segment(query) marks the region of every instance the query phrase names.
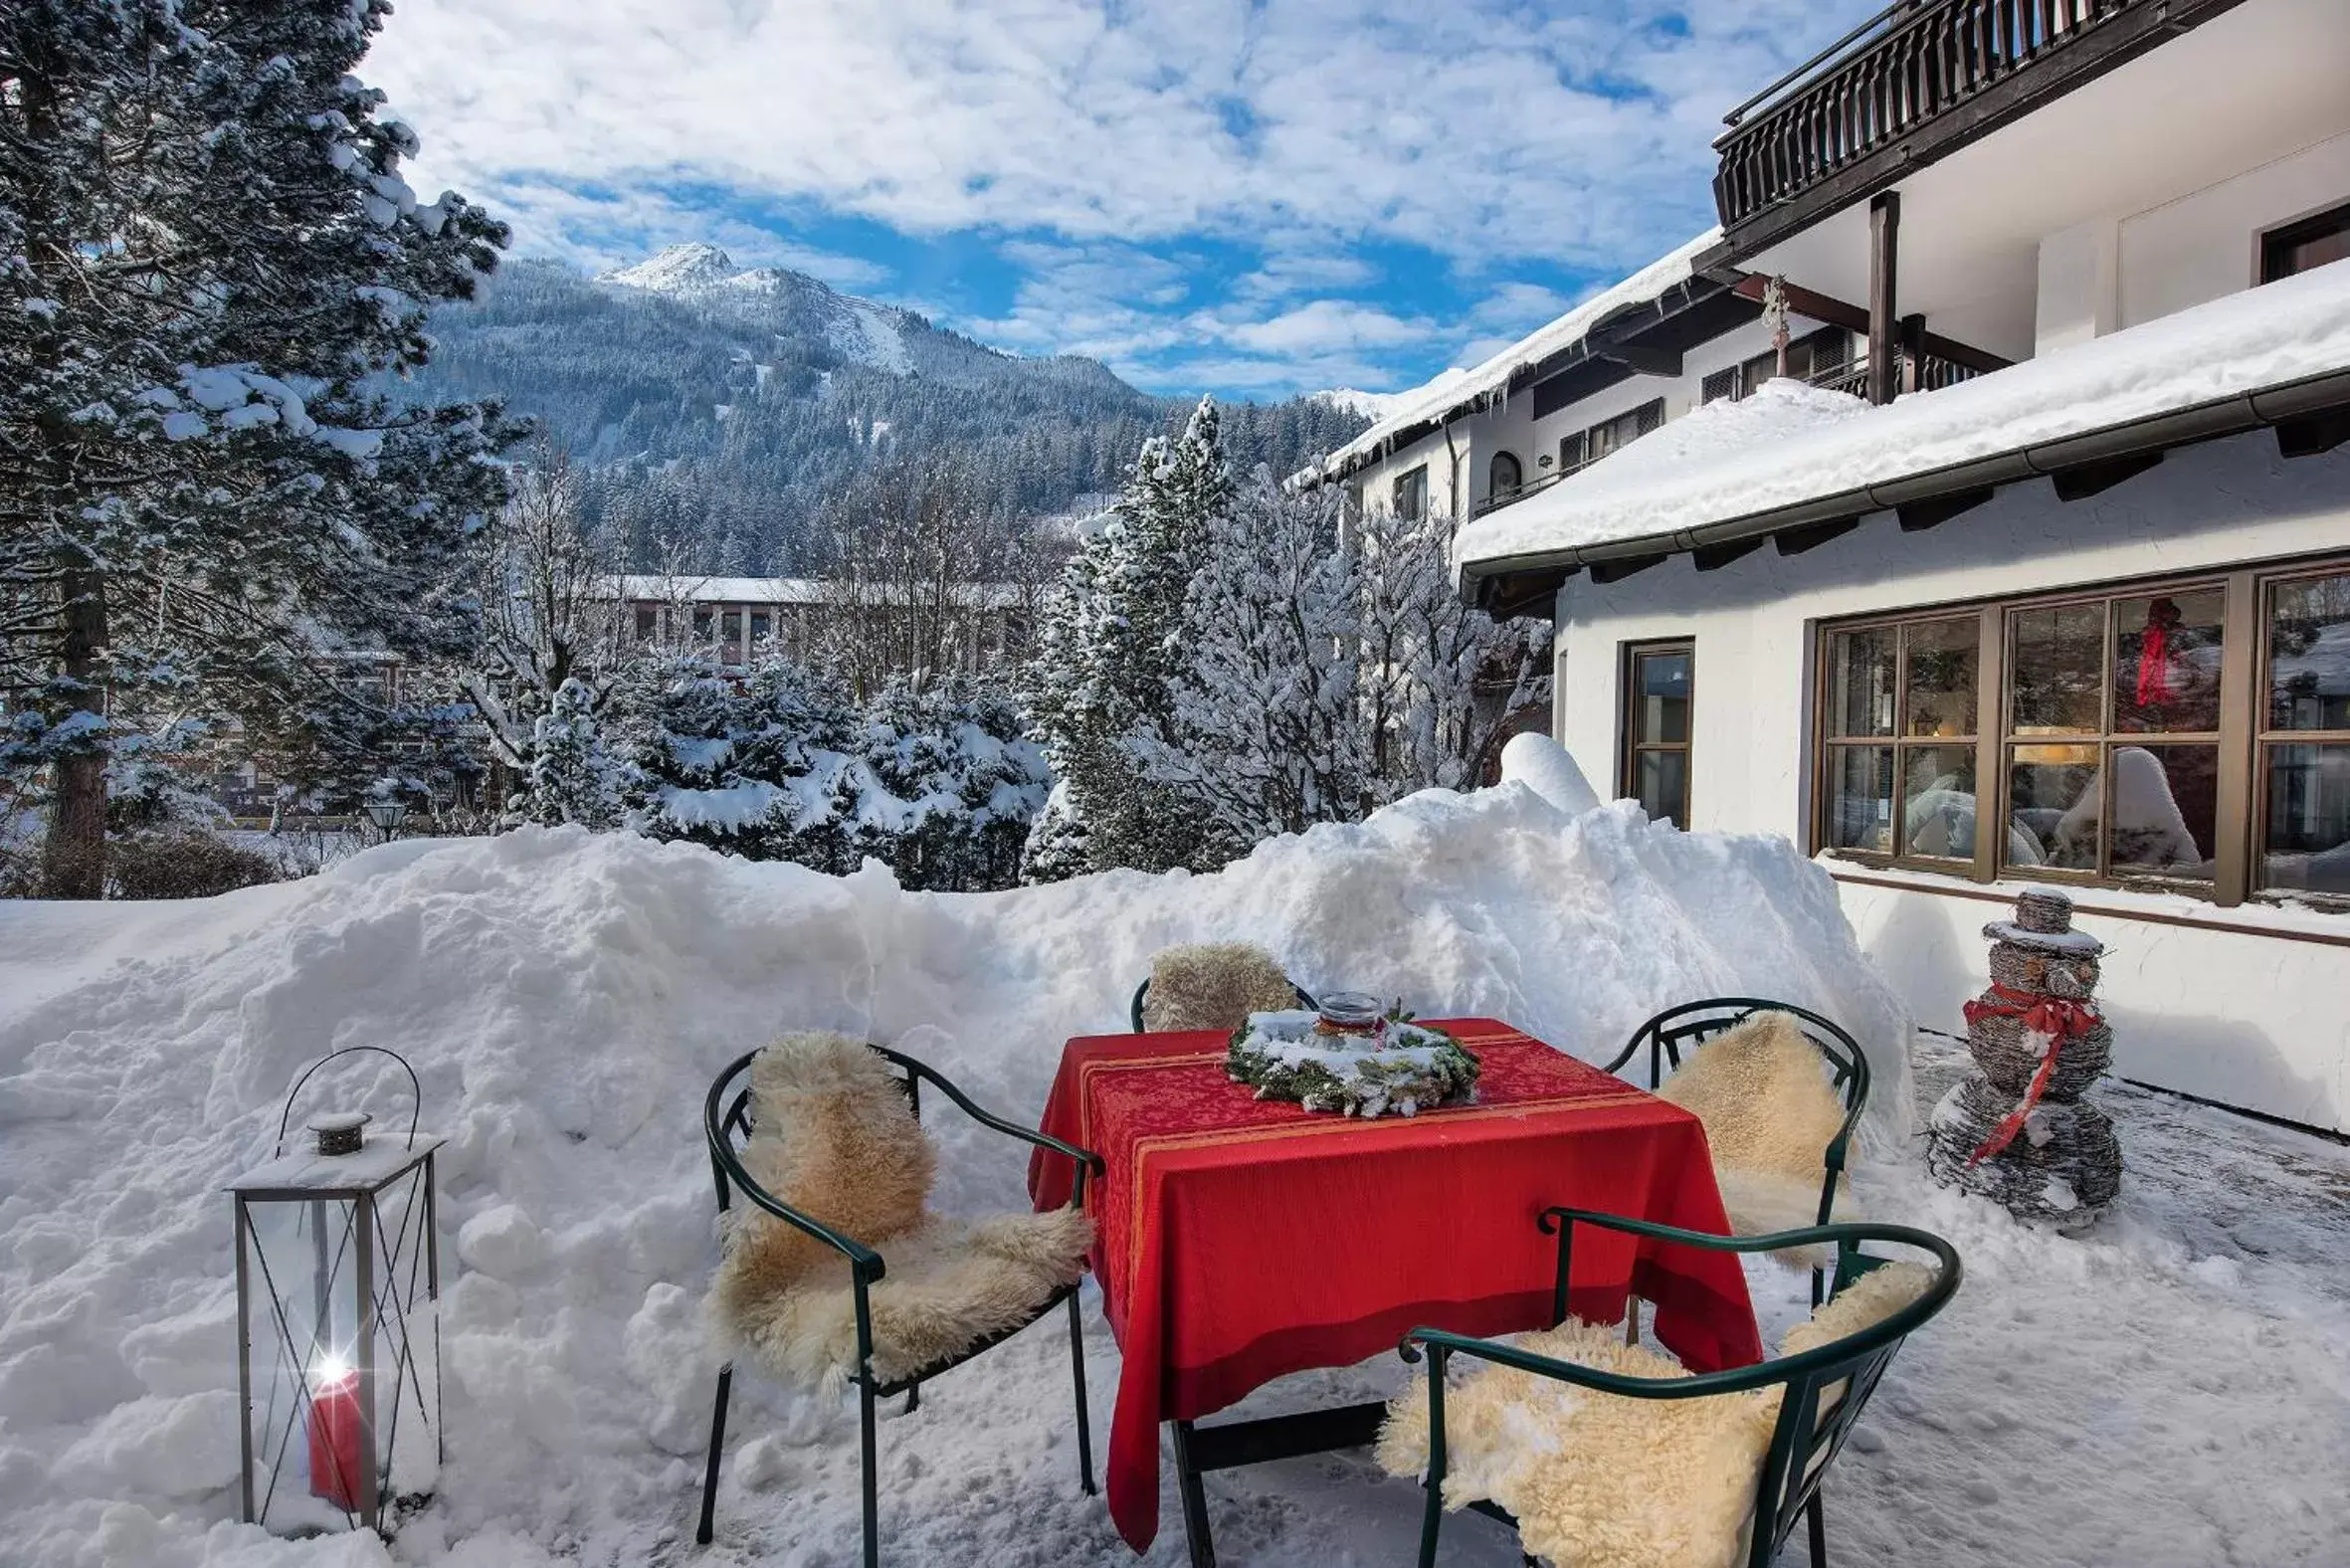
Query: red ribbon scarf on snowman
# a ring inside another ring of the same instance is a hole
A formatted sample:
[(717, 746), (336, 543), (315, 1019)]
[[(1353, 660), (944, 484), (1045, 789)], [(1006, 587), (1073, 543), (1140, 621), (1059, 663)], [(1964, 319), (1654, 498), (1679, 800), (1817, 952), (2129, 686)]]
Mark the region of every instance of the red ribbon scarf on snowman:
[(2016, 991), (1994, 981), (1990, 991), (1997, 1000), (1981, 999), (1966, 1001), (1962, 1011), (1970, 1027), (1982, 1017), (2021, 1018), (2027, 1044), (2042, 1060), (2017, 1106), (1969, 1156), (1970, 1167), (2003, 1151), (2024, 1128), (2030, 1114), (2041, 1099), (2065, 1042), (2086, 1036), (2101, 1020), (2088, 1005), (2063, 998)]

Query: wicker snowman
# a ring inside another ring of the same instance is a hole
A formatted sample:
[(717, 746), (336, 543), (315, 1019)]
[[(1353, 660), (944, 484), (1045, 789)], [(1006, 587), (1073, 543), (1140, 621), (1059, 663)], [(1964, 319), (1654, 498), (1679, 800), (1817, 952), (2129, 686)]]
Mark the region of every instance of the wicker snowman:
[(2019, 896), (2015, 920), (1989, 924), (1991, 986), (1966, 1007), (1969, 1047), (1976, 1066), (1935, 1107), (1929, 1125), (1928, 1169), (1938, 1180), (1989, 1196), (2023, 1218), (2070, 1231), (2095, 1223), (2117, 1192), (2123, 1159), (2109, 1117), (2081, 1095), (2111, 1064), (2112, 1034), (2092, 1005), (2102, 944), (2070, 928), (2071, 902), (2062, 892), (2033, 890)]

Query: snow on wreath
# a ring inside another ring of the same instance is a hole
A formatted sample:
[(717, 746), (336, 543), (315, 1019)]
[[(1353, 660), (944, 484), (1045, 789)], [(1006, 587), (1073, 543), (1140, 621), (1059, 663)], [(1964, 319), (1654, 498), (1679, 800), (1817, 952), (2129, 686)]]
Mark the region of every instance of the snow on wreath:
[(1477, 1060), (1447, 1032), (1413, 1022), (1399, 1005), (1382, 1016), (1374, 999), (1335, 995), (1324, 999), (1322, 1009), (1253, 1013), (1232, 1035), (1226, 1068), (1231, 1078), (1255, 1086), (1258, 1098), (1293, 1100), (1304, 1108), (1369, 1118), (1390, 1112), (1409, 1116), (1424, 1108), (1471, 1098), (1480, 1069)]

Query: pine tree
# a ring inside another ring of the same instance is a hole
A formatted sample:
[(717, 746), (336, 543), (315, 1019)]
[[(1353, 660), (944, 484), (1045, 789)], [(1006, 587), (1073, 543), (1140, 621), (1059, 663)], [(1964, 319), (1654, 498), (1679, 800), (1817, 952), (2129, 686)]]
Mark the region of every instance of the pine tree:
[(576, 824), (602, 831), (621, 826), (630, 779), (628, 766), (608, 752), (599, 733), (595, 695), (583, 681), (567, 680), (554, 693), (549, 710), (535, 719), (529, 764), (521, 789), (509, 805), (508, 826)]
[(1218, 410), (1212, 398), (1203, 398), (1179, 438), (1146, 440), (1107, 525), (1069, 563), (1062, 594), (1047, 611), (1025, 694), (1033, 726), (1056, 776), (1067, 784), (1068, 819), (1082, 828), (1090, 868), (1133, 867), (1150, 871), (1217, 864), (1209, 816), (1195, 800), (1146, 779), (1127, 740), (1148, 724), (1167, 732), (1174, 724), (1173, 682), (1186, 663), (1182, 634), (1188, 585), (1207, 558), (1210, 523), (1229, 508), (1233, 482), (1221, 447)]
[(263, 744), (300, 738), (332, 749), (357, 745), (370, 705), (324, 678), (319, 651), (367, 646), (419, 656), (454, 654), (465, 640), (464, 538), (502, 497), (503, 478), (488, 459), (513, 436), (493, 406), (391, 407), (375, 379), (425, 362), (427, 306), (470, 295), (507, 238), (505, 228), (452, 193), (422, 205), (398, 175), (416, 140), (352, 75), (390, 8), (379, 0), (16, 0), (0, 11), (0, 683), (38, 691), (39, 722), (11, 735), (10, 751), (54, 770), (55, 796), (45, 861), (52, 892), (93, 897), (102, 887), (109, 698), (156, 670), (201, 679)]
[(1188, 590), (1182, 647), (1187, 664), (1174, 679), (1172, 722), (1145, 721), (1131, 748), (1148, 779), (1204, 807), (1228, 857), (1275, 834), (1300, 832), (1315, 822), (1360, 817), (1369, 788), (1367, 731), (1358, 710), (1356, 651), (1362, 582), (1355, 552), (1341, 539), (1338, 492), (1327, 488), (1290, 495), (1261, 467), (1207, 529), (1207, 559)]

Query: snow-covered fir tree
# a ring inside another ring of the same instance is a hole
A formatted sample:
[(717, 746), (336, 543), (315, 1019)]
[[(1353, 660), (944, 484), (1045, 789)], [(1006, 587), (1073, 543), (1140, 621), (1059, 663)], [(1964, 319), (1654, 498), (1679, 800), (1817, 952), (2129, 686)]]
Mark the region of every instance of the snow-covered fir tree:
[(1414, 520), (1374, 505), (1351, 522), (1361, 558), (1360, 708), (1372, 754), (1371, 771), (1377, 805), (1426, 788), (1473, 788), (1509, 733), (1511, 720), (1550, 697), (1547, 623), (1495, 620), (1464, 603), (1457, 590), (1449, 557), (1456, 522), (1440, 514)]
[(1261, 467), (1206, 527), (1206, 558), (1188, 589), (1180, 648), (1185, 662), (1171, 683), (1173, 710), (1169, 721), (1146, 718), (1130, 745), (1147, 778), (1206, 809), (1225, 859), (1276, 834), (1300, 832), (1315, 822), (1359, 818), (1372, 795), (1370, 734), (1357, 697), (1357, 646), (1363, 582), (1356, 551), (1341, 535), (1339, 493), (1331, 488), (1289, 494)]
[(599, 730), (595, 694), (581, 679), (566, 680), (553, 695), (549, 709), (536, 718), (527, 772), (508, 809), (508, 824), (577, 825), (604, 831), (620, 826), (624, 818), (631, 768), (607, 750)]
[(502, 473), (485, 460), (512, 438), (493, 407), (391, 405), (376, 380), (425, 361), (427, 306), (470, 295), (507, 238), (503, 226), (452, 193), (422, 204), (399, 176), (417, 141), (352, 75), (391, 8), (380, 0), (16, 0), (0, 10), (0, 683), (38, 692), (35, 719), (9, 734), (11, 760), (48, 766), (55, 781), (45, 865), (50, 892), (95, 897), (103, 885), (110, 705), (158, 668), (197, 678), (259, 744), (292, 739), (328, 751), (361, 749), (375, 705), (322, 671), (318, 654), (354, 647), (453, 656), (466, 640), (465, 536), (502, 497)]
[(724, 673), (700, 657), (643, 661), (617, 682), (607, 709), (614, 746), (632, 766), (633, 822), (643, 831), (760, 860), (787, 860), (845, 876), (871, 857), (888, 864), (906, 887), (974, 891), (1013, 883), (1022, 849), (1047, 793), (1050, 778), (1011, 701), (984, 686), (958, 680), (921, 687), (894, 684), (863, 706), (848, 701), (839, 683), (780, 660), (761, 661), (744, 680)]
[(1207, 559), (1209, 527), (1228, 509), (1233, 486), (1220, 438), (1220, 415), (1212, 398), (1203, 398), (1179, 439), (1146, 441), (1106, 525), (1070, 561), (1061, 595), (1047, 609), (1024, 691), (1031, 722), (1057, 778), (1067, 785), (1068, 823), (1082, 829), (1088, 868), (1132, 867), (1152, 871), (1217, 864), (1209, 815), (1200, 802), (1145, 777), (1128, 738), (1152, 723), (1165, 733), (1174, 723), (1173, 682), (1185, 664), (1182, 631), (1189, 583)]

